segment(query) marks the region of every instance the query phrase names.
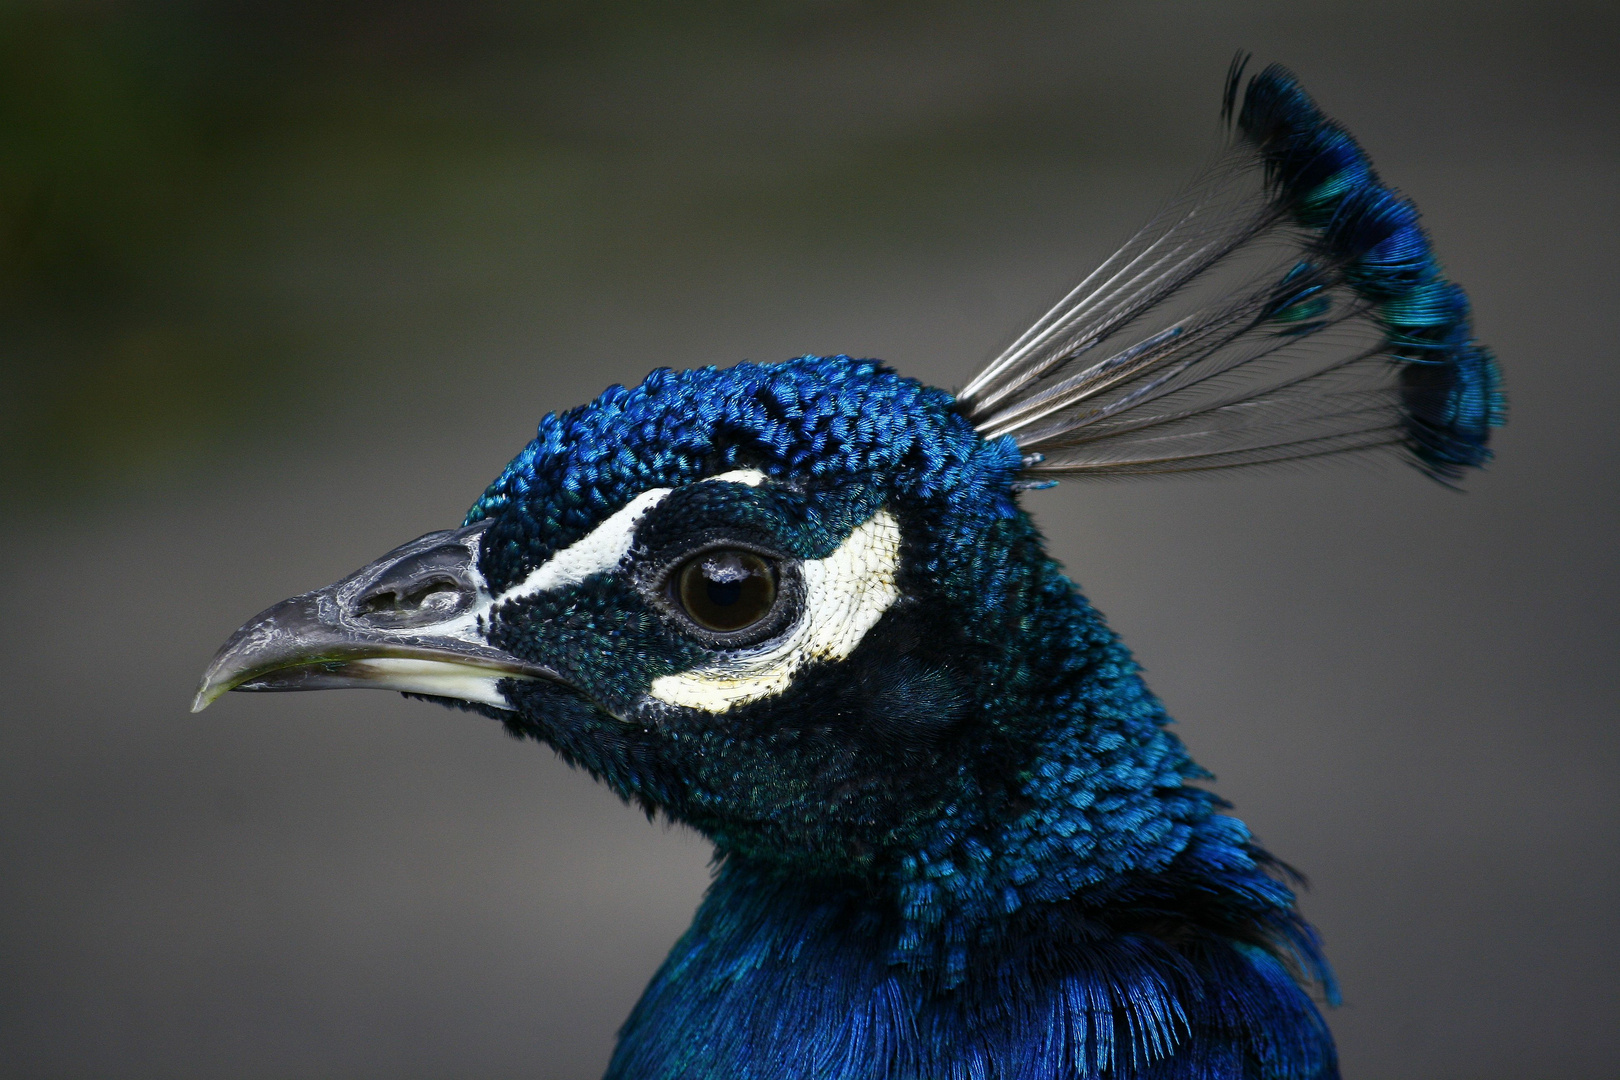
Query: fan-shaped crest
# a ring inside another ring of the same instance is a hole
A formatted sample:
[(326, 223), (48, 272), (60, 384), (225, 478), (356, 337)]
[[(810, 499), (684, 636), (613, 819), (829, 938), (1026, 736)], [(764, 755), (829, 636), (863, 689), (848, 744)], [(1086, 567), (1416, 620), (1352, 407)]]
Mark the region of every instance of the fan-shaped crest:
[(1240, 108), (1235, 108), (1245, 60), (1239, 56), (1229, 75), (1222, 116), (1235, 124), (1230, 144), (1213, 166), (972, 380), (957, 400), (985, 437), (1012, 436), (1025, 452), (1028, 474), (1107, 475), (1199, 470), (1288, 460), (1383, 447), (1402, 448), (1425, 473), (1448, 481), (1489, 460), (1488, 431), (1502, 422), (1503, 406), (1494, 359), (1472, 336), (1466, 294), (1442, 275), (1413, 204), (1384, 185), (1352, 135), (1322, 114), (1287, 70), (1275, 64), (1249, 79)]

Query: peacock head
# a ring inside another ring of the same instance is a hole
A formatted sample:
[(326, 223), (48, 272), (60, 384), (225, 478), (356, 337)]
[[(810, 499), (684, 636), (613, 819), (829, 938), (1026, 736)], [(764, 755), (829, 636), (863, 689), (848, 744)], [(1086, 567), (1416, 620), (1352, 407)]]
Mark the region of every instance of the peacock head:
[(807, 357), (778, 365), (654, 372), (637, 388), (612, 387), (591, 404), (543, 419), (536, 436), (474, 505), (462, 527), (417, 538), (334, 585), (278, 603), (239, 630), (214, 659), (196, 699), (199, 709), (225, 692), (365, 687), (397, 690), (498, 717), (513, 734), (541, 739), (629, 799), (700, 828), (734, 854), (837, 871), (871, 867), (911, 847), (978, 769), (1032, 655), (1025, 643), (1046, 564), (1037, 535), (1014, 501), (1021, 455), (1011, 439), (985, 440), (957, 410), (952, 397), (865, 360)]
[(284, 601), (239, 630), (216, 657), (196, 698), (199, 709), (225, 691), (385, 687), (485, 712), (590, 770), (625, 798), (700, 828), (729, 856), (827, 872), (899, 871), (911, 910), (954, 888), (986, 911), (1063, 896), (1168, 864), (1211, 819), (1214, 797), (1183, 785), (1197, 774), (1125, 653), (1046, 555), (1015, 491), (1055, 476), (1109, 477), (1262, 465), (1342, 454), (1392, 451), (1447, 483), (1489, 460), (1489, 435), (1504, 413), (1493, 355), (1473, 337), (1466, 294), (1442, 275), (1414, 206), (1384, 185), (1350, 133), (1323, 115), (1286, 70), (1272, 65), (1244, 83), (1237, 63), (1223, 101), (1235, 135), (1227, 155), (954, 396), (847, 356), (654, 375), (541, 423), (537, 436), (474, 505), (461, 529), (422, 536), (333, 586)]

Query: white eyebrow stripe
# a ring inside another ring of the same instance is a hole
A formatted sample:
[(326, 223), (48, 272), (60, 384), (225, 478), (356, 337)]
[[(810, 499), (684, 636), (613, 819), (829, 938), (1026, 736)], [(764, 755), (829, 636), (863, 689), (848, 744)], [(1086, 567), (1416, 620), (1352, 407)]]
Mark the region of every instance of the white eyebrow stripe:
[(648, 696), (661, 702), (716, 713), (784, 691), (801, 668), (814, 661), (846, 659), (899, 596), (897, 581), (901, 536), (898, 519), (886, 507), (854, 530), (827, 559), (803, 561), (804, 609), (797, 624), (783, 637), (768, 647), (728, 657), (716, 664), (660, 677), (649, 686)]
[[(492, 602), (498, 604), (576, 584), (593, 574), (615, 569), (633, 546), (635, 531), (641, 519), (675, 490), (671, 488), (653, 488), (642, 492), (603, 521), (587, 535), (557, 553)], [(701, 482), (731, 482), (757, 488), (769, 479), (763, 472), (751, 469), (741, 469), (705, 478)]]
[(495, 599), (495, 603), (502, 603), (575, 584), (594, 574), (615, 569), (630, 550), (639, 520), (675, 490), (670, 488), (655, 488), (644, 491), (600, 523), (595, 529), (568, 547), (557, 552), (518, 583)]
[(703, 482), (730, 482), (742, 484), (752, 487), (757, 487), (766, 483), (769, 479), (763, 472), (753, 469), (741, 469), (731, 471), (706, 478)]

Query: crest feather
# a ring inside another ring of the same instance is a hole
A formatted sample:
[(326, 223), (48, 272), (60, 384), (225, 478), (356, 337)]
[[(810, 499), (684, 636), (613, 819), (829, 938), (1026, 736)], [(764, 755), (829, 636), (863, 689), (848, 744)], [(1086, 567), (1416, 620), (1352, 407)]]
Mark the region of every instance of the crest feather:
[(1398, 448), (1430, 476), (1449, 481), (1489, 460), (1488, 432), (1503, 421), (1504, 409), (1494, 358), (1472, 336), (1466, 294), (1441, 274), (1414, 205), (1384, 185), (1352, 135), (1322, 114), (1288, 70), (1274, 64), (1248, 80), (1240, 109), (1236, 107), (1246, 57), (1238, 57), (1229, 74), (1222, 108), (1234, 136), (1213, 165), (971, 381), (957, 397), (966, 415), (987, 439), (1010, 435), (1025, 454), (1028, 474), (1107, 475), (1187, 471), (1276, 462), (1385, 447)]

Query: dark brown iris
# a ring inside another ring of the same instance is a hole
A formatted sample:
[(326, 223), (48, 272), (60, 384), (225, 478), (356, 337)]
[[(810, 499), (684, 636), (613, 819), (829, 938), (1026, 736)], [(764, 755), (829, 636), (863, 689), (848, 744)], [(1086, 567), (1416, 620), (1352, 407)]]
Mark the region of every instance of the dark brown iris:
[(770, 612), (776, 600), (777, 580), (774, 568), (763, 558), (751, 552), (733, 549), (720, 549), (699, 554), (681, 566), (674, 578), (674, 597), (688, 616), (701, 627), (719, 633), (741, 630), (758, 622)]

